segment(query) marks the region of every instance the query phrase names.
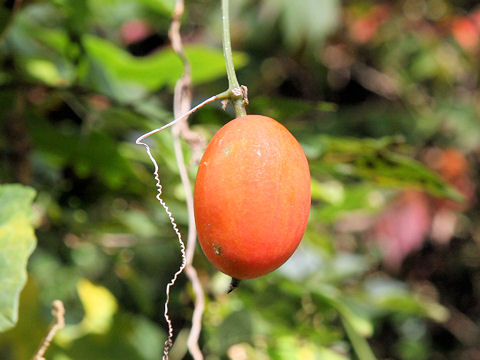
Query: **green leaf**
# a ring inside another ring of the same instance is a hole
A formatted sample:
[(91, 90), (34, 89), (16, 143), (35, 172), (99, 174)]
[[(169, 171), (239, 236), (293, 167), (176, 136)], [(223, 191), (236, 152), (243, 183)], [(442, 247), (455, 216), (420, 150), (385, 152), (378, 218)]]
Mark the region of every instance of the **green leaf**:
[(306, 39), (313, 44), (320, 42), (337, 27), (340, 21), (340, 2), (337, 0), (325, 0), (321, 1), (313, 0), (306, 0), (302, 2), (302, 6), (298, 6), (297, 2), (287, 0), (281, 1), (270, 1), (272, 6), (280, 6), (282, 11), (281, 20), (282, 29), (288, 45), (292, 47), (299, 47)]
[(28, 258), (35, 248), (36, 240), (30, 218), (31, 204), (35, 196), (35, 191), (30, 188), (15, 184), (9, 184), (0, 186), (0, 331), (3, 331), (14, 326), (18, 319), (18, 313), (19, 295), (25, 284), (27, 279), (26, 267)]
[[(153, 91), (168, 85), (174, 85), (183, 72), (183, 65), (177, 55), (169, 48), (160, 51), (152, 55), (140, 58), (135, 57), (108, 41), (91, 35), (85, 35), (82, 40), (91, 60), (104, 71), (106, 79), (114, 89), (125, 85), (142, 87), (146, 90)], [(221, 50), (198, 45), (185, 46), (185, 52), (192, 65), (192, 81), (196, 85), (210, 81), (224, 75), (225, 71), (224, 59)], [(247, 56), (241, 53), (236, 53), (233, 58), (237, 68), (246, 64)]]
[(175, 4), (175, 0), (140, 0), (139, 2), (145, 6), (146, 7), (148, 7), (153, 10), (157, 10), (159, 12), (170, 15), (173, 12)]
[(72, 51), (72, 47), (76, 47), (70, 40), (67, 32), (59, 29), (53, 29), (41, 27), (26, 23), (27, 24), (23, 24), (23, 28), (30, 33), (30, 36), (34, 39), (42, 43), (42, 45), (47, 45), (49, 49), (55, 51), (58, 55), (67, 56), (69, 55), (69, 51)]
[(365, 310), (357, 306), (353, 306), (349, 301), (343, 300), (342, 301), (340, 291), (332, 286), (318, 285), (311, 289), (315, 298), (335, 309), (338, 313), (341, 319), (348, 337), (356, 354), (360, 360), (375, 360), (376, 358), (371, 349), (365, 337), (370, 337), (373, 333), (373, 323), (368, 319), (368, 315)]
[[(37, 282), (34, 274), (30, 272), (27, 282), (20, 294), (19, 305), (21, 312), (15, 327), (0, 335), (0, 346), (2, 359), (31, 359), (32, 356), (38, 349), (40, 339), (45, 336), (46, 322), (51, 319), (46, 316), (45, 310), (51, 304), (43, 304), (40, 289), (41, 283)], [(4, 358), (5, 353), (9, 354)]]
[(386, 187), (399, 189), (404, 188), (411, 188), (427, 192), (432, 195), (461, 202), (463, 198), (459, 192), (444, 181), (436, 174), (418, 161), (394, 151), (399, 147), (397, 139), (389, 137), (377, 139), (366, 139), (344, 138), (322, 137), (324, 149), (323, 158), (323, 169), (336, 175), (355, 177), (370, 181)]
[(72, 56), (78, 55), (79, 50), (76, 44), (72, 43), (69, 38), (67, 32), (56, 29), (47, 29), (31, 23), (23, 15), (17, 23), (20, 24), (13, 30), (13, 50), (16, 54), (16, 58), (17, 66), (29, 77), (53, 87), (64, 87), (72, 84), (76, 76), (77, 69), (74, 64), (70, 61)]
[(45, 162), (54, 167), (61, 167), (69, 165), (73, 167), (77, 175), (84, 178), (94, 175), (99, 177), (108, 186), (114, 188), (119, 188), (129, 181), (125, 180), (133, 175), (129, 164), (126, 159), (122, 155), (117, 143), (113, 138), (102, 132), (97, 131), (93, 131), (87, 134), (80, 134), (71, 129), (55, 128), (46, 122), (41, 118), (36, 118), (32, 117), (29, 126), (34, 144)]
[(366, 311), (358, 306), (354, 306), (350, 302), (343, 300), (339, 291), (337, 288), (322, 284), (311, 289), (314, 296), (323, 302), (335, 309), (343, 318), (347, 320), (354, 331), (362, 336), (367, 337), (371, 336), (373, 333), (373, 323), (370, 321), (369, 316)]
[(376, 308), (398, 314), (406, 314), (427, 317), (435, 321), (440, 322), (446, 321), (449, 315), (448, 310), (441, 305), (429, 299), (421, 297), (408, 291), (404, 283), (392, 279), (382, 278), (371, 278), (365, 282), (365, 288), (370, 298), (370, 302), (376, 305)]
[(312, 179), (312, 198), (325, 203), (317, 207), (312, 210), (312, 218), (325, 223), (333, 223), (347, 214), (355, 211), (367, 214), (371, 214), (380, 210), (384, 203), (384, 197), (378, 187), (374, 184), (363, 182), (359, 184), (343, 184), (336, 180), (322, 182)]
[(64, 330), (58, 335), (57, 340), (60, 344), (69, 344), (76, 339), (89, 334), (105, 334), (110, 330), (114, 317), (118, 309), (118, 304), (116, 298), (112, 295), (108, 289), (100, 285), (96, 285), (85, 279), (80, 279), (77, 285), (78, 294), (84, 308), (85, 316), (79, 324), (71, 325), (66, 326)]
[(333, 112), (337, 110), (337, 105), (333, 103), (318, 101), (315, 102), (289, 98), (285, 97), (277, 97), (279, 98), (257, 95), (251, 99), (250, 108), (252, 108), (254, 113), (259, 113), (282, 121), (282, 119), (287, 119), (291, 120), (291, 118), (320, 113), (329, 112)]
[(101, 1), (93, 0), (88, 0), (88, 6), (91, 10), (96, 23), (106, 28), (119, 25), (124, 22), (130, 19), (141, 18), (151, 14), (153, 16), (158, 20), (160, 15), (166, 18), (170, 18), (174, 8), (175, 0), (105, 0)]
[(223, 322), (218, 326), (219, 344), (220, 347), (219, 352), (226, 352), (230, 346), (234, 344), (243, 342), (247, 342), (251, 339), (253, 332), (253, 328), (251, 316), (250, 312), (244, 311), (239, 311), (230, 314), (229, 316), (225, 318)]
[(24, 67), (27, 74), (40, 81), (50, 86), (65, 86), (69, 84), (69, 79), (67, 79), (61, 75), (58, 68), (54, 63), (44, 59), (29, 59), (25, 61)]
[[(71, 343), (63, 344), (58, 340), (67, 329), (67, 328), (56, 334), (55, 341), (58, 345), (58, 352), (71, 359), (81, 359), (138, 360), (143, 360), (158, 359), (160, 354), (155, 353), (155, 357), (144, 357), (138, 350), (139, 343), (133, 343), (143, 333), (139, 333), (140, 330), (138, 322), (141, 318), (122, 312), (116, 312), (113, 317), (111, 325), (107, 333), (89, 333), (77, 339)], [(153, 335), (158, 335), (156, 343), (149, 343), (152, 339), (151, 333), (149, 337), (142, 337), (142, 341), (148, 348), (145, 352), (155, 351), (159, 347), (158, 343), (163, 338), (161, 329), (150, 323)], [(48, 350), (52, 353), (56, 348)]]
[[(359, 159), (356, 163), (357, 168), (357, 172), (360, 176), (371, 179), (381, 185), (396, 188), (402, 188), (409, 187), (425, 191), (435, 196), (446, 198), (457, 201), (462, 201), (463, 199), (459, 192), (445, 182), (436, 174), (419, 162), (409, 157), (400, 155), (393, 153), (386, 153), (382, 155), (379, 153), (370, 158)], [(373, 169), (370, 165), (373, 164)]]

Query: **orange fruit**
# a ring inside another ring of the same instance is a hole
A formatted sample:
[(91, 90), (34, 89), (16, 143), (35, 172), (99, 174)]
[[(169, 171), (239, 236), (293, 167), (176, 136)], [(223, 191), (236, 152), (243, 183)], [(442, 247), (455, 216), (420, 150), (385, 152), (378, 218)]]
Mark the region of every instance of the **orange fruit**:
[(258, 115), (248, 115), (233, 120), (225, 125), (214, 135), (201, 160), (196, 178), (194, 196), (194, 209), (199, 241), (206, 256), (217, 269), (237, 279), (248, 279), (258, 277), (274, 270), (284, 263), (292, 254), (300, 243), (306, 228), (311, 203), (310, 172), (306, 157), (299, 143), (285, 127), (273, 119)]

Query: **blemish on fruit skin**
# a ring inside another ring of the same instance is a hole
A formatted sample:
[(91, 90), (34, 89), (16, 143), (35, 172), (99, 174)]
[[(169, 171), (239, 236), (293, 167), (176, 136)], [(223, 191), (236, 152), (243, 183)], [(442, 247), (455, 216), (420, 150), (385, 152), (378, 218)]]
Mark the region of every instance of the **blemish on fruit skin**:
[(213, 244), (212, 246), (213, 246), (214, 251), (216, 255), (221, 255), (222, 253), (222, 248), (221, 246), (217, 244)]
[(232, 147), (231, 145), (229, 146), (224, 148), (223, 151), (224, 155), (226, 155), (230, 154), (231, 150), (232, 152)]
[(204, 160), (203, 165), (207, 166), (209, 164), (207, 163), (209, 162), (205, 161)]

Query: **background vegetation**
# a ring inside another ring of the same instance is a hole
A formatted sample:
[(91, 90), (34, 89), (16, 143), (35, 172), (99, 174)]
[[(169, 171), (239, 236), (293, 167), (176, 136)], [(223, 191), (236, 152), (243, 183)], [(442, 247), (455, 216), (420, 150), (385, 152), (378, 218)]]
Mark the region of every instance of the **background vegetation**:
[[(269, 275), (243, 283), (232, 295), (224, 294), (230, 279), (213, 269), (198, 247), (194, 262), (207, 295), (200, 346), (207, 359), (476, 359), (480, 359), (480, 269), (478, 192), (480, 128), (479, 121), (480, 10), (472, 0), (338, 1), (236, 0), (232, 2), (232, 40), (240, 83), (248, 85), (251, 104), (246, 111), (274, 117), (287, 126), (302, 143), (311, 165), (313, 206), (305, 238), (297, 252), (283, 267)], [(34, 354), (51, 320), (50, 308), (53, 299), (62, 299), (66, 308), (67, 327), (59, 333), (46, 355), (49, 360), (112, 359), (147, 360), (160, 358), (166, 333), (163, 317), (164, 287), (180, 264), (178, 244), (164, 212), (156, 201), (151, 165), (142, 147), (134, 144), (137, 136), (171, 120), (173, 86), (182, 73), (182, 64), (170, 48), (167, 34), (173, 7), (173, 0), (58, 0), (4, 1), (0, 6), (0, 177), (0, 190), (0, 337), (0, 360), (27, 360)], [(193, 70), (194, 104), (227, 88), (221, 45), (220, 1), (187, 1), (182, 31)], [(171, 132), (165, 131), (150, 138), (159, 165), (165, 198), (185, 233), (187, 221), (185, 199), (173, 153)], [(186, 344), (193, 308), (192, 287), (182, 275), (172, 291), (171, 314), (176, 332), (171, 359), (189, 359)], [(233, 112), (213, 103), (190, 118), (191, 128), (209, 139), (219, 127), (233, 117)], [(183, 144), (192, 180), (197, 169), (189, 144)], [(16, 296), (25, 282), (24, 265), (28, 259), (28, 279), (17, 305)]]

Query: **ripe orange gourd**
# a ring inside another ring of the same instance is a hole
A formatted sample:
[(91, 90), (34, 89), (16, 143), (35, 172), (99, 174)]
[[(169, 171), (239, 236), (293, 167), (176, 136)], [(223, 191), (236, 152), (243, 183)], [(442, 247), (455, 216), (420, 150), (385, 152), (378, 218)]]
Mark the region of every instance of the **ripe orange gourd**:
[(274, 270), (284, 263), (296, 249), (305, 231), (311, 203), (310, 172), (306, 157), (299, 143), (285, 127), (273, 119), (258, 115), (248, 115), (233, 120), (222, 127), (211, 140), (200, 163), (195, 184), (194, 199), (195, 218), (200, 244), (206, 256), (217, 269), (237, 279), (248, 279), (258, 277)]

